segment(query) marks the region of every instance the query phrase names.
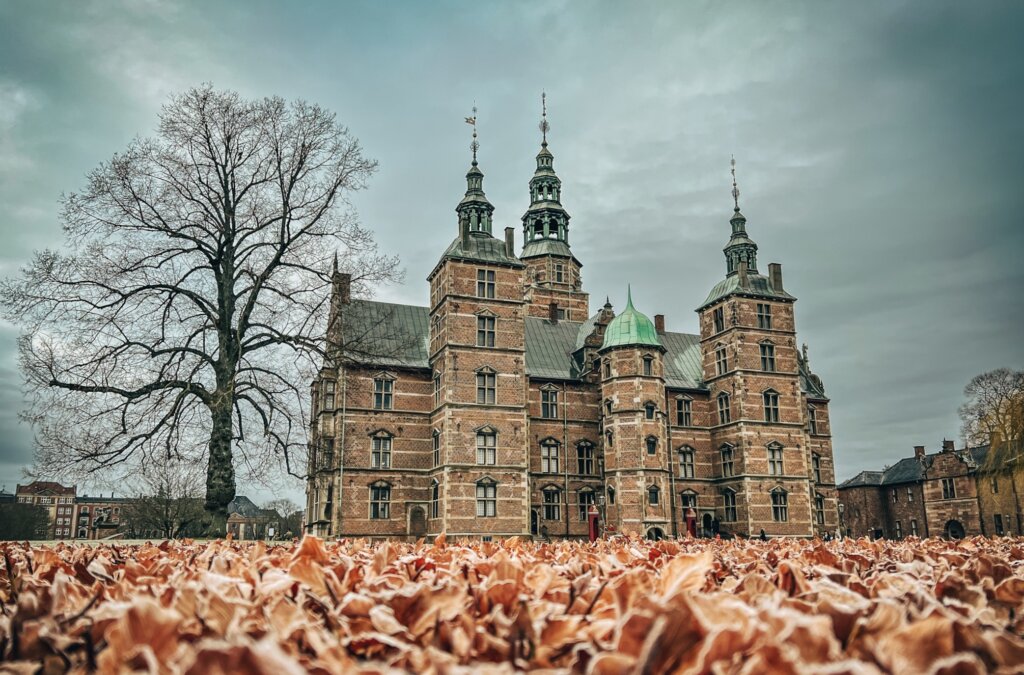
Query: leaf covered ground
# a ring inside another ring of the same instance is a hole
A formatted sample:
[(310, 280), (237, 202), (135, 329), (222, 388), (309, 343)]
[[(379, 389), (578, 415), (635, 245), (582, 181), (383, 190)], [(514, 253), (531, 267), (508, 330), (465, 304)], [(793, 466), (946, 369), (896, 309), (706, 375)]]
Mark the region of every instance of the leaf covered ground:
[(308, 537), (300, 543), (274, 546), (229, 542), (36, 547), (0, 542), (0, 672), (304, 673), (368, 672), (467, 673), (531, 670), (598, 673), (949, 673), (1021, 672), (1024, 667), (1024, 539), (865, 541), (613, 541), (534, 544), (514, 539), (495, 543), (369, 543), (363, 540), (330, 542)]

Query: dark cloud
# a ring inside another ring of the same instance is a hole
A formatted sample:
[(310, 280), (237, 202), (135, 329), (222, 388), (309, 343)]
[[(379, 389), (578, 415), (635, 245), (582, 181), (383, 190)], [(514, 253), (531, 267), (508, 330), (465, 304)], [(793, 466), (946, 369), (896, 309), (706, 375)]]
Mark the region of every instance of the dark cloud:
[[(959, 431), (955, 411), (970, 376), (998, 366), (1024, 367), (1019, 338), (1024, 327), (1022, 194), (1024, 131), (1021, 40), (1024, 5), (921, 2), (818, 3), (395, 3), (209, 4), (5, 3), (0, 8), (0, 196), (7, 214), (0, 227), (0, 270), (11, 273), (35, 248), (60, 245), (57, 197), (81, 184), (85, 172), (136, 136), (150, 133), (167, 94), (206, 80), (253, 97), (273, 94), (316, 101), (335, 110), (382, 165), (377, 177), (355, 203), (386, 249), (400, 253), (408, 266), (407, 284), (379, 292), (385, 299), (426, 303), (424, 278), (456, 231), (453, 210), (463, 190), (469, 137), (462, 119), (475, 100), (480, 107), (481, 159), (498, 226), (519, 226), (537, 145), (538, 96), (549, 91), (552, 145), (572, 219), (571, 239), (595, 303), (607, 293), (620, 306), (629, 282), (640, 310), (666, 313), (670, 330), (696, 330), (695, 308), (723, 273), (730, 204), (728, 158), (736, 153), (744, 210), (763, 262), (783, 262), (787, 287), (798, 297), (798, 330), (833, 399), (835, 448), (840, 477), (893, 461), (921, 442), (933, 447)], [(0, 482), (30, 457), (30, 434), (14, 422), (19, 385), (14, 369), (14, 334), (0, 331)]]

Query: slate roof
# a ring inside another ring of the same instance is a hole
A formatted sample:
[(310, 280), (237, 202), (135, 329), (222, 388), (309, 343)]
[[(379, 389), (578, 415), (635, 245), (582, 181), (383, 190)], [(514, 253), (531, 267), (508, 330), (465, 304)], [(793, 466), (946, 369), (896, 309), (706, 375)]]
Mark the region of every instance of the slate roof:
[(278, 513), (272, 509), (263, 509), (255, 505), (248, 497), (242, 496), (237, 496), (227, 505), (227, 512), (229, 516), (236, 513), (244, 517), (250, 518), (257, 517), (279, 517)]
[(443, 254), (441, 260), (454, 259), (477, 262), (495, 263), (515, 267), (521, 267), (525, 265), (516, 257), (507, 255), (504, 241), (483, 232), (470, 232), (464, 244), (461, 237), (456, 238)]
[[(354, 299), (344, 312), (344, 330), (350, 348), (344, 354), (354, 362), (390, 367), (428, 368), (429, 310), (425, 307)], [(570, 380), (578, 378), (578, 368), (572, 357), (592, 330), (597, 314), (586, 322), (561, 321), (553, 325), (547, 318), (525, 317), (526, 372), (530, 376), (536, 378)], [(666, 386), (677, 389), (702, 389), (702, 361), (699, 335), (665, 332), (657, 335), (666, 352), (664, 356)]]
[(795, 297), (782, 290), (775, 290), (771, 285), (767, 276), (756, 274), (748, 275), (747, 287), (740, 288), (738, 273), (728, 276), (713, 287), (704, 303), (699, 307), (698, 311), (722, 298), (734, 293), (744, 296), (789, 301), (796, 301)]
[(74, 495), (76, 491), (76, 486), (66, 487), (57, 482), (47, 481), (35, 481), (29, 484), (17, 486), (16, 491), (19, 494), (33, 494), (37, 495), (42, 494), (69, 495)]
[(527, 242), (524, 246), (520, 257), (523, 259), (544, 255), (550, 255), (563, 256), (569, 258), (574, 258), (567, 243), (556, 239), (537, 239)]
[[(895, 464), (882, 471), (863, 471), (852, 478), (840, 484), (838, 488), (893, 485), (917, 482), (925, 479), (925, 463), (929, 463), (940, 453), (933, 453), (924, 456), (924, 462), (916, 457), (902, 458)], [(988, 451), (988, 446), (968, 448), (968, 462), (973, 461), (976, 467), (982, 467)], [(955, 454), (962, 455), (963, 450), (955, 450)]]
[(847, 488), (867, 486), (876, 486), (881, 485), (882, 481), (883, 472), (877, 471), (863, 471), (852, 478), (845, 481), (838, 486), (840, 488)]

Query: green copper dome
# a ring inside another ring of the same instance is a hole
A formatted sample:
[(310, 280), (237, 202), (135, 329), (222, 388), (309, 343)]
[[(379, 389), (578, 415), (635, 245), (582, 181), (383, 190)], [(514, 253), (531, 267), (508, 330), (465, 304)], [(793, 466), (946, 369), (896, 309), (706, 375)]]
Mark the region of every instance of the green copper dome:
[(647, 316), (639, 312), (633, 307), (630, 289), (627, 296), (627, 305), (624, 311), (611, 320), (605, 331), (602, 350), (614, 347), (633, 345), (661, 346), (654, 324)]

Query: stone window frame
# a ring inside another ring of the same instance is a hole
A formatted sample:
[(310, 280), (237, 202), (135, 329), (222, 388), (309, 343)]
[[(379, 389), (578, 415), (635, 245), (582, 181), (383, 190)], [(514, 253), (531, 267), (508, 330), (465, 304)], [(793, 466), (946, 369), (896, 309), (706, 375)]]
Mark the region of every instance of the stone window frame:
[(767, 372), (772, 373), (776, 372), (775, 343), (767, 339), (759, 342), (759, 349), (761, 364), (761, 368), (762, 372)]
[(368, 485), (369, 491), (369, 519), (374, 520), (390, 520), (390, 515), (391, 493), (392, 486), (389, 482), (382, 480), (372, 482)]
[(814, 504), (815, 514), (815, 521), (818, 525), (823, 526), (825, 525), (825, 496), (818, 492), (815, 492)]
[(610, 359), (605, 358), (603, 362), (603, 367), (604, 377), (608, 378), (612, 377), (612, 370), (611, 363)]
[(540, 469), (541, 473), (559, 473), (560, 447), (561, 445), (558, 440), (552, 437), (547, 437), (540, 442), (540, 456), (541, 462)]
[(815, 482), (819, 483), (823, 482), (822, 478), (821, 455), (812, 451), (811, 457), (812, 461), (812, 471)]
[(653, 506), (660, 506), (660, 496), (661, 488), (655, 484), (651, 484), (646, 488), (648, 505)]
[(497, 381), (497, 371), (489, 366), (483, 366), (475, 371), (476, 377), (476, 401), (478, 405), (495, 405), (497, 399), (496, 395)]
[(894, 535), (896, 539), (903, 539), (902, 525), (901, 521), (897, 520), (894, 524)]
[(715, 346), (715, 353), (716, 376), (720, 376), (725, 375), (728, 371), (728, 357), (725, 343), (718, 342)]
[(910, 531), (911, 536), (918, 536), (918, 524), (916, 519), (911, 519), (911, 533)]
[(914, 501), (913, 489), (912, 486), (907, 486), (906, 490), (907, 494), (907, 502), (909, 503), (913, 503)]
[(994, 532), (997, 536), (1001, 536), (1005, 534), (1003, 519), (1002, 514), (997, 513), (993, 514), (993, 518)]
[(496, 337), (497, 315), (488, 310), (484, 309), (476, 312), (477, 324), (476, 346), (494, 348), (496, 345)]
[(951, 500), (956, 499), (956, 487), (954, 478), (942, 478), (941, 481), (943, 496), (943, 500)]
[(726, 522), (733, 523), (738, 521), (737, 506), (737, 491), (731, 488), (727, 487), (722, 489), (723, 501), (723, 517), (722, 522)]
[(546, 419), (558, 419), (559, 414), (558, 410), (559, 406), (559, 395), (560, 389), (556, 385), (550, 384), (546, 384), (540, 388), (541, 396), (541, 418)]
[(893, 504), (899, 504), (899, 499), (898, 488), (893, 487), (895, 488), (891, 488), (891, 496)]
[(396, 387), (396, 376), (387, 372), (381, 372), (374, 375), (373, 380), (373, 410), (394, 410), (394, 399)]
[(644, 377), (653, 377), (653, 369), (654, 357), (650, 354), (644, 354), (641, 359), (642, 365), (641, 372)]
[[(579, 520), (581, 522), (587, 522), (588, 513), (590, 505), (596, 505), (596, 492), (593, 488), (585, 486), (580, 488), (577, 492), (578, 503), (577, 501)], [(583, 499), (584, 495), (588, 495), (588, 500)]]
[(762, 401), (763, 405), (764, 421), (770, 423), (779, 423), (780, 419), (780, 408), (779, 404), (780, 396), (779, 392), (771, 388), (762, 391)]
[(391, 458), (395, 434), (383, 429), (378, 429), (370, 434), (371, 444), (371, 457), (370, 468), (377, 469), (389, 469), (393, 468)]
[(684, 445), (679, 447), (678, 451), (679, 457), (680, 479), (695, 478), (695, 461), (696, 451), (692, 446)]
[(435, 477), (431, 482), (431, 491), (430, 514), (430, 519), (436, 519), (439, 517), (440, 509), (440, 483)]
[(685, 513), (688, 508), (692, 508), (696, 511), (698, 510), (699, 498), (699, 493), (691, 489), (685, 489), (680, 492), (680, 501), (682, 512), (685, 519)]
[(321, 398), (321, 410), (326, 411), (335, 410), (336, 380), (330, 379), (322, 379), (323, 389), (323, 394)]
[(616, 490), (613, 486), (609, 485), (606, 487), (606, 491), (609, 505), (615, 505), (616, 501)]
[(762, 330), (772, 330), (772, 305), (767, 303), (757, 303), (756, 312), (757, 312), (758, 328)]
[(609, 448), (613, 447), (614, 436), (612, 430), (607, 430), (605, 433), (605, 439), (606, 447)]
[(728, 478), (735, 476), (735, 446), (725, 442), (719, 449), (722, 471), (722, 477)]
[(605, 414), (610, 415), (613, 409), (613, 401), (610, 397), (604, 400), (604, 406)]
[(769, 470), (769, 475), (781, 477), (785, 475), (784, 457), (784, 446), (780, 443), (776, 441), (772, 441), (766, 445)]
[(441, 404), (442, 392), (442, 381), (441, 372), (436, 372), (433, 377), (433, 386), (434, 406), (436, 407)]
[(329, 471), (333, 470), (335, 446), (335, 439), (331, 437), (321, 437), (315, 464), (316, 471)]
[[(497, 489), (498, 483), (492, 477), (486, 476), (475, 482), (476, 508), (476, 517), (497, 517)], [(488, 507), (490, 511), (488, 514)]]
[(693, 426), (692, 421), (692, 408), (693, 398), (683, 395), (676, 396), (676, 426), (687, 427)]
[(818, 435), (817, 408), (812, 404), (807, 405), (808, 419), (808, 433), (811, 435)]
[(554, 283), (564, 283), (564, 265), (561, 263), (554, 263)]
[(653, 456), (657, 455), (658, 447), (658, 438), (653, 435), (649, 435), (645, 438), (645, 442), (646, 454), (649, 456)]
[(647, 420), (655, 420), (657, 411), (657, 406), (655, 402), (651, 401), (647, 401), (644, 405), (644, 418)]
[(485, 425), (474, 430), (475, 434), (476, 461), (477, 465), (496, 465), (496, 460), (497, 438), (498, 434), (497, 430), (489, 425)]
[[(577, 473), (580, 475), (595, 475), (597, 467), (595, 445), (591, 442), (587, 440), (581, 440), (576, 443), (577, 461)], [(589, 464), (589, 472), (587, 469)]]
[(552, 484), (548, 484), (541, 488), (542, 500), (542, 519), (548, 521), (560, 521), (562, 500), (561, 496), (562, 490), (557, 486)]
[(724, 304), (714, 309), (712, 314), (713, 316), (713, 325), (715, 334), (721, 333), (725, 330), (724, 309)]
[(493, 299), (496, 297), (496, 274), (494, 270), (489, 270), (478, 267), (477, 274), (476, 298)]
[(718, 394), (716, 398), (718, 407), (718, 412), (719, 424), (722, 425), (731, 423), (731, 398), (729, 394), (723, 391)]
[(772, 517), (774, 522), (788, 522), (788, 493), (783, 487), (779, 486), (770, 491), (772, 506)]
[(990, 477), (990, 490), (992, 494), (999, 494), (998, 482), (998, 478), (995, 474)]
[(435, 468), (440, 466), (441, 462), (441, 435), (440, 430), (434, 429), (432, 433), (432, 464)]

